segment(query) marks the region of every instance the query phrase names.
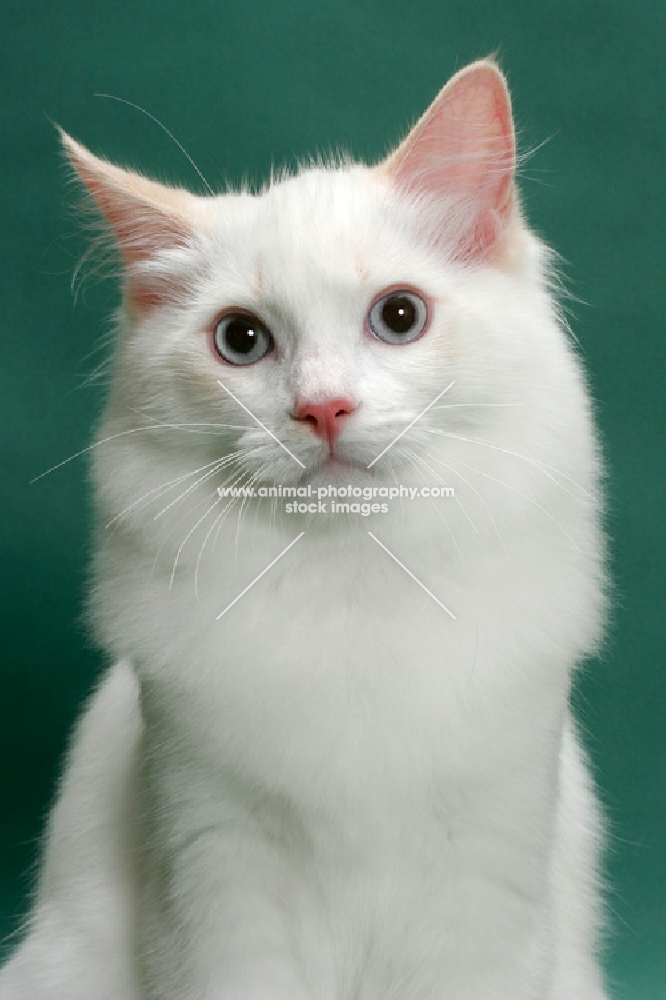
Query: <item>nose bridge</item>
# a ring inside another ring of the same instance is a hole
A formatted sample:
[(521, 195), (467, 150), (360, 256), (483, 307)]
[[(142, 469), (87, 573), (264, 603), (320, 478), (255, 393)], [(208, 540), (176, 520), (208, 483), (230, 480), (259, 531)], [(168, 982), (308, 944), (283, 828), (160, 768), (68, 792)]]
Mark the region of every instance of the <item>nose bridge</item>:
[(324, 403), (329, 400), (337, 398), (354, 399), (356, 395), (355, 378), (351, 360), (339, 346), (325, 341), (316, 345), (311, 343), (303, 345), (294, 358), (291, 377), (293, 400), (307, 400), (313, 403)]

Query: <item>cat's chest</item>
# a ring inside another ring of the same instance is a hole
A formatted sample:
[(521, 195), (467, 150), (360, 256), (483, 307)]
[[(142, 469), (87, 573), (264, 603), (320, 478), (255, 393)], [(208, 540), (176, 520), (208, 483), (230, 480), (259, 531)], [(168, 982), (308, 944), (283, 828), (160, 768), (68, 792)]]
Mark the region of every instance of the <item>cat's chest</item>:
[[(446, 574), (432, 550), (422, 555), (420, 574), (430, 585), (428, 593), (382, 550), (361, 549), (362, 537), (346, 558), (329, 548), (306, 547), (304, 537), (243, 593), (262, 568), (261, 553), (231, 581), (200, 576), (199, 599), (194, 601), (186, 575), (167, 592), (157, 586), (147, 604), (152, 635), (138, 667), (143, 678), (147, 709), (157, 721), (156, 745), (171, 737), (202, 774), (232, 773), (261, 782), (320, 808), (326, 816), (361, 815), (371, 828), (382, 829), (389, 817), (421, 807), (434, 790), (485, 774), (487, 781), (522, 757), (544, 713), (554, 704), (548, 691), (514, 691), (501, 678), (506, 651), (492, 622), (503, 610), (484, 609), (454, 573)], [(436, 598), (441, 596), (458, 612), (454, 618)], [(262, 554), (264, 567), (276, 556), (268, 550)], [(411, 547), (412, 566), (418, 564), (418, 546)]]

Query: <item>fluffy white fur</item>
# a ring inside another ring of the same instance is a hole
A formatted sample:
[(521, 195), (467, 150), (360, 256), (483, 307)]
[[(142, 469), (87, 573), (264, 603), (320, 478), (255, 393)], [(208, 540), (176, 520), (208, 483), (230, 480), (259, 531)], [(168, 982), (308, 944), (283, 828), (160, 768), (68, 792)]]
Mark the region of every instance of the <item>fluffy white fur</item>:
[[(104, 647), (115, 660), (79, 723), (44, 843), (43, 865), (25, 939), (0, 975), (0, 1000), (533, 1000), (604, 1000), (596, 952), (601, 922), (596, 864), (601, 821), (567, 704), (572, 672), (599, 639), (604, 606), (598, 451), (583, 374), (549, 291), (548, 253), (522, 222), (513, 188), (513, 133), (504, 81), (494, 65), (482, 61), (455, 77), (398, 151), (382, 165), (308, 169), (262, 193), (196, 198), (116, 169), (66, 139), (71, 158), (114, 230), (126, 263), (126, 292), (110, 394), (93, 456), (100, 527), (90, 613)], [(282, 503), (220, 500), (219, 484), (336, 482), (357, 485), (451, 485), (457, 499), (393, 502), (389, 513), (364, 517), (285, 514)], [(370, 303), (383, 288), (406, 285), (423, 291), (431, 303), (431, 327), (414, 343), (390, 347), (363, 328)], [(277, 350), (252, 366), (234, 367), (215, 357), (208, 336), (217, 316), (230, 306), (251, 309), (272, 328)], [(327, 448), (308, 423), (292, 419), (295, 399), (351, 398), (358, 404), (336, 443), (345, 468), (323, 466)], [(452, 380), (456, 384), (369, 471), (365, 468)], [(218, 384), (218, 378), (306, 465), (303, 470)], [(451, 618), (369, 537), (369, 530), (456, 616)], [(221, 619), (216, 617), (303, 530), (305, 534)]]

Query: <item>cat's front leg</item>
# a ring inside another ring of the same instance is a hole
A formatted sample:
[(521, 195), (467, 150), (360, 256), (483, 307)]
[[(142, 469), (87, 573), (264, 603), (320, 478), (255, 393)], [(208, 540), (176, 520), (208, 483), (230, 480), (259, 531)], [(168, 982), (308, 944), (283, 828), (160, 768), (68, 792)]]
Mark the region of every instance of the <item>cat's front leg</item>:
[[(276, 858), (276, 851), (258, 837), (215, 829), (195, 836), (151, 868), (142, 905), (142, 977), (149, 1000), (313, 1000), (296, 941), (302, 938), (302, 929), (294, 926), (295, 886), (283, 859)], [(306, 931), (312, 938), (312, 926)]]

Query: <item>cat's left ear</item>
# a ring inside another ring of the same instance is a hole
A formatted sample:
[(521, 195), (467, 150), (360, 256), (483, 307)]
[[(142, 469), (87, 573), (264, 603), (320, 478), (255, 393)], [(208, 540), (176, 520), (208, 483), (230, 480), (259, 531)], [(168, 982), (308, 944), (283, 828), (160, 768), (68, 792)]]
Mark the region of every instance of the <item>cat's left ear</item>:
[(462, 218), (462, 232), (458, 235), (459, 249), (467, 257), (482, 259), (492, 258), (500, 252), (516, 207), (515, 185), (516, 145), (509, 93), (504, 76), (492, 60), (480, 60), (461, 70), (449, 81), (406, 138), (378, 169), (399, 187), (443, 199), (454, 206), (459, 205), (458, 224)]
[(151, 266), (162, 251), (191, 246), (196, 239), (196, 234), (206, 227), (205, 199), (200, 198), (183, 189), (167, 186), (98, 158), (60, 129), (61, 141), (71, 164), (90, 193), (108, 224), (119, 247), (125, 267), (127, 295), (133, 305), (144, 308), (160, 304), (172, 297), (177, 299), (182, 292), (175, 274), (168, 275), (158, 267)]

